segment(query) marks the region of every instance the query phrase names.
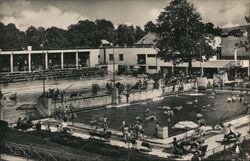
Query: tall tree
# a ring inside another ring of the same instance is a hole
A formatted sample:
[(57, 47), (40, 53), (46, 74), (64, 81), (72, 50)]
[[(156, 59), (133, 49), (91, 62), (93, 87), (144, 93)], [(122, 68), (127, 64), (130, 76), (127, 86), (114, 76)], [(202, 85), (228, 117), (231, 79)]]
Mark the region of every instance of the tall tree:
[(16, 28), (15, 24), (11, 23), (5, 26), (3, 23), (0, 23), (0, 48), (4, 50), (19, 50), (23, 48), (24, 46), (25, 41), (24, 40), (25, 34), (18, 29)]
[[(32, 46), (33, 49), (38, 49), (42, 48), (40, 46), (43, 42), (44, 41), (46, 36), (45, 36), (46, 34), (45, 29), (43, 27), (35, 28), (34, 26), (30, 26), (26, 31), (26, 35), (25, 40), (26, 38), (26, 46)], [(46, 48), (46, 45), (45, 46)]]
[(115, 30), (114, 26), (112, 22), (104, 19), (99, 19), (95, 21), (96, 24), (98, 29), (99, 39), (104, 39), (110, 42), (116, 41), (115, 40)]
[(76, 24), (70, 25), (68, 29), (68, 41), (70, 42), (70, 46), (73, 47), (98, 47), (100, 44), (100, 39), (98, 35), (98, 30), (97, 26), (94, 22), (87, 20), (82, 21), (82, 20)]
[(186, 0), (173, 0), (170, 5), (165, 8), (158, 18), (156, 31), (157, 33), (156, 45), (158, 49), (158, 56), (167, 61), (171, 61), (175, 64), (186, 62), (188, 63), (189, 70), (191, 73), (192, 61), (195, 60), (201, 60), (201, 57), (204, 56), (208, 58), (216, 53), (209, 44), (210, 39), (204, 34), (204, 25), (201, 20), (202, 20), (200, 15), (195, 8), (193, 4), (192, 4)]
[(250, 16), (246, 17), (245, 17), (247, 24), (248, 22), (247, 33), (248, 33), (247, 36), (247, 42), (246, 40), (245, 45), (246, 51), (250, 51)]
[(69, 47), (69, 43), (66, 36), (66, 31), (62, 29), (56, 27), (53, 27), (46, 29), (46, 34), (47, 48), (52, 49), (57, 49)]
[(135, 40), (136, 42), (140, 40), (144, 35), (145, 37), (145, 33), (140, 26), (136, 26), (135, 31)]
[(120, 46), (127, 45), (134, 45), (135, 41), (135, 30), (133, 26), (121, 25), (119, 25), (117, 29), (117, 38), (118, 38), (117, 42)]
[(144, 31), (147, 33), (152, 32), (156, 32), (156, 24), (151, 21), (147, 22), (144, 26)]

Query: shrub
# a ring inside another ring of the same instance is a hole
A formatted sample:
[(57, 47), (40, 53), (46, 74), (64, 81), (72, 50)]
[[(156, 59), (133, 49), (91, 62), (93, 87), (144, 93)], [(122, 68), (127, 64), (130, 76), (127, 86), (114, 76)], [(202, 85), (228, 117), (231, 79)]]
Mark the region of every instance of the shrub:
[(92, 91), (93, 95), (96, 95), (100, 89), (99, 85), (95, 83), (93, 84), (92, 85)]
[(107, 92), (110, 96), (112, 92), (112, 83), (107, 83), (106, 86)]

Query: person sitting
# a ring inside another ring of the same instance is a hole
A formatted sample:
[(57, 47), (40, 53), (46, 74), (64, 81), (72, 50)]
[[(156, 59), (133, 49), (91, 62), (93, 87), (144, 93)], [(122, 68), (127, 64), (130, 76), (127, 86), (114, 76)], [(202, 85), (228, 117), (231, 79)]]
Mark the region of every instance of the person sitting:
[(183, 151), (179, 144), (178, 145), (177, 140), (174, 136), (173, 141), (173, 154), (182, 155), (183, 153)]
[(21, 128), (22, 122), (21, 118), (19, 116), (17, 123), (17, 129)]
[(19, 127), (23, 130), (27, 130), (28, 128), (28, 121), (26, 116), (22, 121), (21, 119), (21, 127)]
[(66, 119), (65, 118), (61, 125), (62, 129), (62, 133), (63, 132), (67, 134), (68, 133), (72, 133), (72, 131), (68, 128), (68, 124)]
[(40, 121), (36, 124), (36, 128), (38, 132), (39, 131), (41, 130), (41, 126), (42, 126), (40, 122)]
[(206, 134), (204, 132), (200, 134), (199, 141), (200, 143), (204, 143), (206, 138)]
[(230, 123), (228, 126), (228, 130), (226, 134), (225, 133), (224, 137), (227, 141), (231, 138), (236, 138), (237, 135), (234, 129)]
[(200, 145), (196, 139), (197, 138), (193, 138), (191, 142), (190, 143), (190, 151), (195, 153), (197, 150), (198, 152), (198, 150), (200, 147)]
[(125, 125), (123, 131), (124, 138), (127, 139), (128, 137), (129, 130), (128, 125)]

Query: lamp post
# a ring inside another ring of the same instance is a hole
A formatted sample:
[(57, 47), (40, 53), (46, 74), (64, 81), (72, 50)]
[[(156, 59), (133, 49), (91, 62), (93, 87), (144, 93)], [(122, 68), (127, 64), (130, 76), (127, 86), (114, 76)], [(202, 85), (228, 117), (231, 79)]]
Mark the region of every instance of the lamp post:
[(204, 76), (203, 75), (202, 62), (202, 54), (200, 49), (200, 77)]
[(43, 96), (45, 93), (45, 74), (46, 66), (45, 61), (46, 57), (45, 59), (44, 47), (44, 43), (43, 42), (40, 46), (42, 47), (43, 61)]
[(237, 42), (234, 47), (234, 54), (235, 68), (235, 78), (239, 78), (236, 76), (238, 75), (237, 70), (237, 51), (238, 47)]
[(116, 80), (115, 75), (116, 77), (115, 62), (115, 55), (114, 46), (114, 42), (112, 45), (113, 50), (112, 48), (113, 52), (113, 83), (112, 98), (112, 104), (118, 104), (118, 98), (117, 100), (118, 96), (118, 89), (116, 87)]
[(112, 48), (113, 52), (113, 78), (114, 88), (116, 88), (115, 83), (115, 58), (114, 47), (114, 43), (112, 44), (113, 50)]
[(0, 120), (3, 120), (3, 110), (2, 101), (1, 103), (3, 96), (3, 94), (1, 90), (1, 83), (0, 85)]
[(203, 75), (202, 62), (202, 51), (200, 47), (200, 41), (199, 43), (198, 41), (197, 46), (199, 49), (200, 63), (200, 77), (204, 76)]

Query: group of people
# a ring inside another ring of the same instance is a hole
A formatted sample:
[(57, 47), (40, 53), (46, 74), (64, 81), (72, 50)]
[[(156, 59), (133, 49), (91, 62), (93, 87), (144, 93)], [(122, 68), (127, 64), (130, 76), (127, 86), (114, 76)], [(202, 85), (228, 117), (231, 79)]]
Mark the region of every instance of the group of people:
[(217, 128), (221, 130), (224, 135), (224, 137), (223, 141), (227, 142), (228, 141), (237, 139), (240, 135), (240, 133), (236, 132), (235, 128), (229, 123), (226, 127), (224, 124), (220, 123), (219, 124)]
[(42, 97), (47, 98), (52, 98), (53, 100), (57, 100), (60, 94), (61, 98), (61, 100), (64, 100), (64, 97), (66, 93), (64, 92), (66, 91), (60, 91), (58, 88), (54, 89), (56, 88), (50, 89), (49, 87), (48, 91), (42, 94)]
[(207, 145), (205, 143), (205, 139), (206, 137), (204, 132), (201, 132), (199, 136), (198, 137), (194, 137), (188, 140), (179, 141), (178, 142), (176, 138), (173, 138), (173, 144), (172, 153), (176, 155), (182, 155), (187, 153), (191, 153), (195, 154), (195, 155), (204, 153), (206, 151), (207, 147)]
[(66, 118), (64, 118), (62, 122), (62, 123), (57, 125), (57, 132), (60, 133), (68, 134), (72, 134), (72, 132), (70, 128), (68, 128), (68, 122)]
[(143, 139), (144, 130), (142, 124), (138, 121), (136, 121), (136, 124), (133, 124), (133, 123), (129, 125), (125, 123), (127, 122), (123, 121), (121, 125), (121, 130), (123, 134), (123, 138), (128, 141), (129, 140), (135, 140), (139, 139), (139, 140)]
[(17, 121), (17, 125), (16, 128), (19, 129), (25, 130), (29, 128), (31, 125), (31, 124), (30, 120), (26, 117), (22, 119), (19, 117)]
[(74, 108), (71, 104), (69, 105), (64, 106), (66, 107), (58, 106), (60, 107), (56, 109), (55, 112), (56, 119), (63, 120), (65, 119), (68, 120), (76, 119), (77, 117), (76, 113), (74, 112)]

